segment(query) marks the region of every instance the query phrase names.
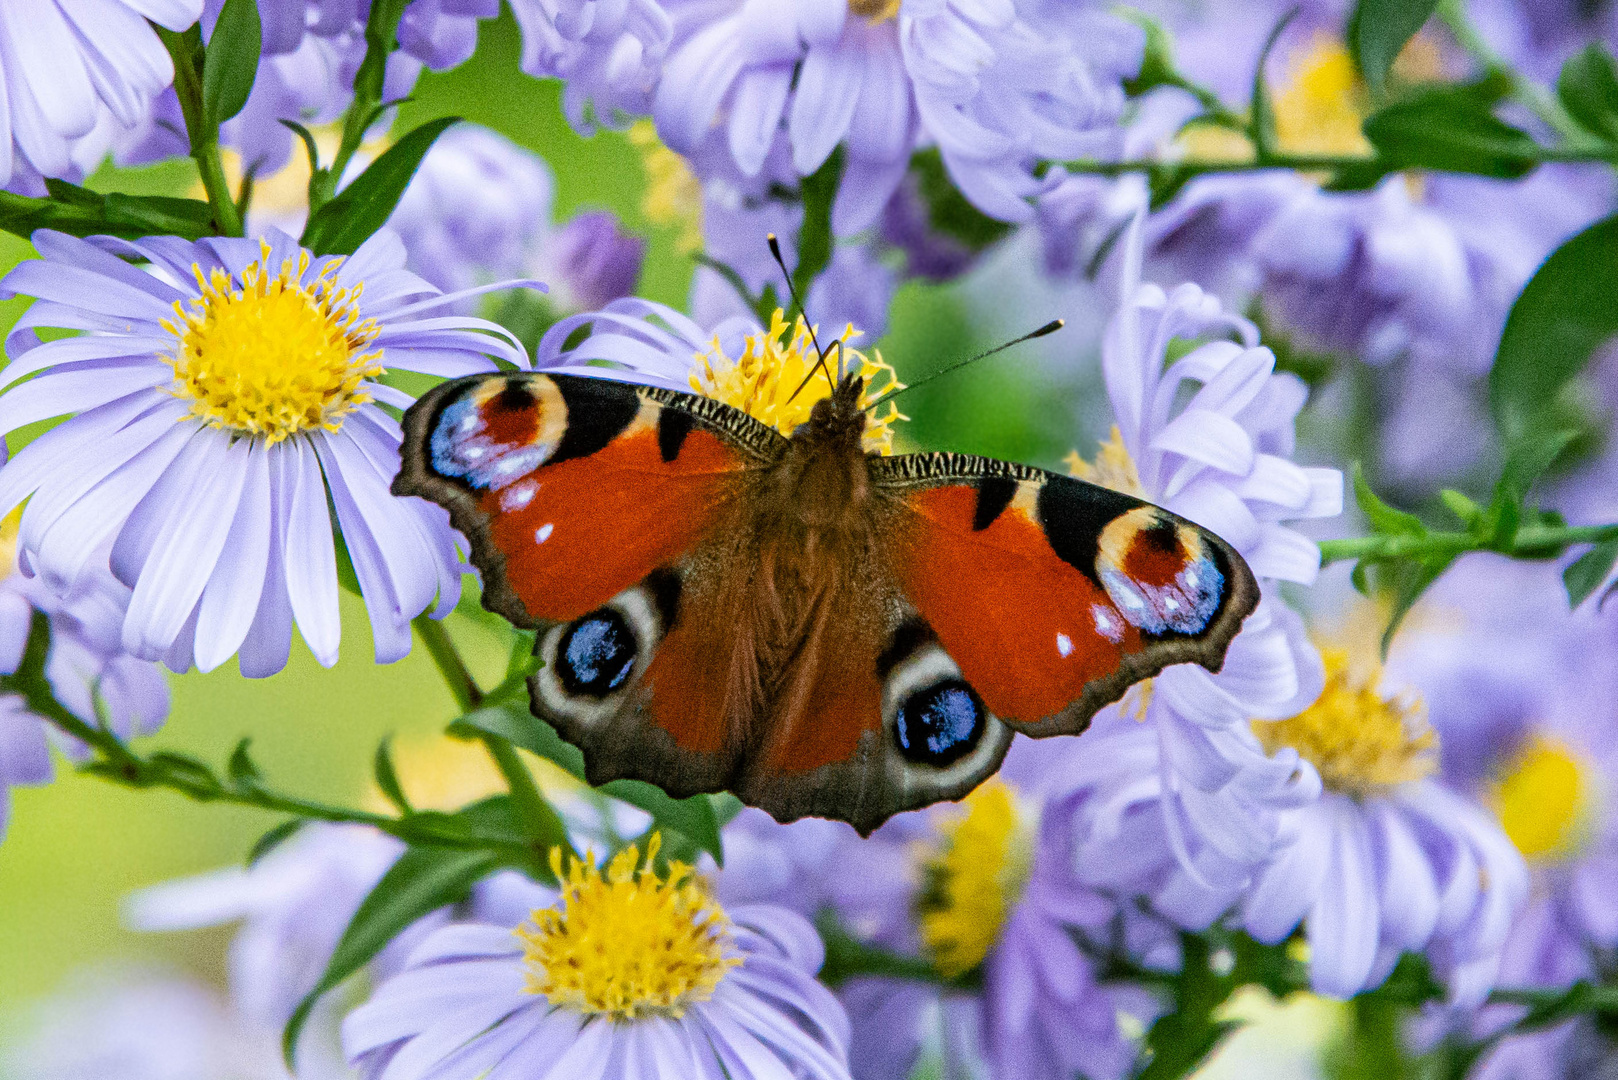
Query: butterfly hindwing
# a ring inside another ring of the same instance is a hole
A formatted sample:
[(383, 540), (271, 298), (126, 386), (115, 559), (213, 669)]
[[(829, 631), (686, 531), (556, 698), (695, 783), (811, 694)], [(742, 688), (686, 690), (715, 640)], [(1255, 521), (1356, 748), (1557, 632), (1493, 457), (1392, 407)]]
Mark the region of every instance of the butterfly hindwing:
[(1257, 585), (1242, 558), (1213, 533), (1140, 500), (1066, 476), (981, 457), (936, 452), (882, 460), (873, 466), (874, 478), (905, 507), (892, 533), (894, 573), (901, 586), (990, 711), (1016, 731), (1035, 736), (1080, 733), (1097, 710), (1122, 696), (1129, 686), (1177, 663), (1194, 662), (1218, 671), (1227, 646), (1259, 599)]
[[(707, 615), (687, 585), (705, 542), (744, 498), (759, 463), (780, 455), (783, 438), (734, 409), (694, 395), (577, 376), (526, 373), (467, 377), (440, 385), (407, 413), (397, 494), (424, 496), (443, 505), (472, 544), (472, 560), (483, 577), (485, 606), (538, 633), (535, 652), (544, 664), (529, 682), (534, 711), (585, 752), (592, 781), (629, 776), (656, 781), (678, 795), (720, 789), (734, 772), (739, 748), (715, 710), (691, 706), (723, 697), (723, 641), (693, 630)], [(669, 725), (660, 728), (649, 712), (649, 671), (680, 706), (656, 711)]]

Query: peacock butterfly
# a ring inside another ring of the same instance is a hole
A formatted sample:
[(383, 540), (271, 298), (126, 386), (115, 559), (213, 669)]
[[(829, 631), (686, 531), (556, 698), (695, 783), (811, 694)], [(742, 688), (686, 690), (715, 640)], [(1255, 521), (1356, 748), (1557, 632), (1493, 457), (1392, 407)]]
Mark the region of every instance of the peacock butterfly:
[(583, 751), (590, 782), (642, 778), (677, 796), (728, 790), (784, 821), (810, 815), (846, 820), (867, 834), (896, 812), (963, 796), (999, 767), (1015, 732), (1037, 737), (1081, 733), (1098, 710), (1168, 665), (1194, 661), (1213, 671), (1260, 594), (1249, 567), (1225, 541), (1159, 507), (1077, 479), (991, 458), (941, 452), (886, 457), (863, 450), (862, 379), (846, 374), (789, 438), (717, 399), (599, 378), (535, 372), (471, 376), (440, 384), (408, 410), (396, 492), (439, 502), (470, 541), (486, 607), (537, 633), (536, 653), (545, 663), (529, 681), (533, 712)]

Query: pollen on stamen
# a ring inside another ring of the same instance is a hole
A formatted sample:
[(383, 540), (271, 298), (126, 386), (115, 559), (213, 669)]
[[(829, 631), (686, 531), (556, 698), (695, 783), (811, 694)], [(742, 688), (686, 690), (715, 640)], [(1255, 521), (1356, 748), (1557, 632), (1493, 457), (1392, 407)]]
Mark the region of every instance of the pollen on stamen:
[(1326, 670), (1325, 687), (1315, 702), (1295, 717), (1278, 721), (1254, 721), (1251, 726), (1268, 753), (1290, 746), (1315, 766), (1327, 790), (1363, 798), (1430, 775), (1437, 769), (1437, 735), (1426, 723), (1424, 706), (1414, 694), (1385, 695), (1378, 686), (1382, 674), (1377, 664), (1357, 677), (1346, 648), (1327, 648), (1321, 650)]
[(200, 297), (174, 306), (176, 319), (161, 324), (178, 339), (168, 359), (175, 372), (171, 392), (190, 404), (189, 415), (209, 425), (274, 443), (314, 429), (337, 431), (348, 413), (371, 400), (364, 382), (383, 373), (380, 350), (366, 351), (380, 331), (375, 321), (361, 318), (358, 302), (362, 286), (342, 287), (334, 279), (342, 260), (330, 260), (312, 280), (303, 280), (311, 261), (307, 251), (284, 261), (278, 271), (269, 270), (270, 246), (262, 241), (260, 260), (242, 270), (239, 281), (221, 267), (205, 274), (199, 264), (193, 268)]
[(561, 907), (535, 911), (530, 922), (514, 931), (523, 942), (528, 994), (543, 995), (552, 1006), (623, 1023), (649, 1016), (679, 1017), (692, 1005), (709, 999), (729, 971), (743, 962), (733, 954), (729, 920), (689, 865), (672, 860), (662, 876), (654, 869), (661, 835), (651, 834), (642, 864), (638, 845), (627, 846), (609, 861), (604, 872), (590, 860), (573, 860), (566, 868), (560, 848), (552, 851), (549, 864), (561, 883)]
[[(740, 356), (729, 357), (716, 337), (707, 353), (698, 355), (689, 382), (696, 392), (734, 406), (787, 436), (808, 420), (813, 405), (835, 390), (837, 364), (831, 353), (842, 352), (842, 366), (862, 376), (866, 382), (859, 403), (864, 407), (902, 386), (894, 370), (875, 349), (869, 355), (846, 344), (860, 333), (851, 323), (837, 339), (822, 339), (828, 350), (827, 364), (821, 366), (808, 325), (801, 316), (789, 327), (780, 308), (775, 310), (767, 332), (747, 336)], [(867, 420), (863, 438), (865, 450), (888, 454), (892, 453), (895, 423), (908, 419), (891, 401)], [(843, 343), (832, 351), (832, 340)]]
[(962, 803), (963, 812), (942, 824), (936, 844), (922, 850), (923, 890), (917, 902), (918, 924), (924, 946), (941, 974), (951, 978), (966, 974), (984, 961), (1028, 882), (1032, 858), (1032, 824), (1013, 787), (998, 778), (991, 778), (972, 792)]
[(1576, 854), (1590, 835), (1595, 797), (1590, 764), (1578, 751), (1559, 739), (1538, 735), (1516, 753), (1494, 785), (1491, 798), (1506, 833), (1526, 859), (1552, 862)]

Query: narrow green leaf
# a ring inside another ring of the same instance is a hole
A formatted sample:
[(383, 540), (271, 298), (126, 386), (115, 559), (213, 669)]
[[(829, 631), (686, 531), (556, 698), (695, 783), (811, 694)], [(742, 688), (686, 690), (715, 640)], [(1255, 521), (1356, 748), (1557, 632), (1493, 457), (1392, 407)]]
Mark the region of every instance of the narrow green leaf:
[(1478, 524), (1483, 519), (1483, 510), (1476, 502), (1461, 492), (1453, 489), (1443, 489), (1439, 495), (1441, 501), (1462, 523), (1470, 528)]
[(1592, 43), (1582, 52), (1569, 59), (1562, 68), (1557, 85), (1558, 96), (1569, 115), (1584, 129), (1608, 142), (1618, 142), (1618, 65), (1599, 43)]
[(321, 171), (319, 148), (313, 135), (307, 127), (295, 121), (282, 118), (277, 121), (295, 133), (302, 143), (306, 154), (306, 158), (312, 175)]
[(1541, 150), (1529, 133), (1498, 119), (1491, 111), (1493, 83), (1433, 86), (1384, 108), (1367, 118), (1362, 129), (1377, 150), (1383, 164), (1394, 169), (1421, 168), (1505, 178), (1521, 177), (1537, 166)]
[(1352, 487), (1356, 503), (1376, 533), (1387, 535), (1401, 535), (1422, 536), (1427, 534), (1426, 526), (1415, 515), (1393, 508), (1374, 494), (1365, 478), (1362, 466), (1358, 461), (1351, 466)]
[(1563, 243), (1537, 270), (1512, 306), (1489, 378), (1490, 403), (1496, 426), (1508, 448), (1518, 446), (1531, 438), (1563, 387), (1584, 369), (1593, 353), (1618, 332), (1618, 218), (1617, 214), (1595, 224)]
[(391, 756), (391, 737), (386, 737), (379, 744), (374, 757), (373, 769), (374, 777), (380, 791), (402, 813), (412, 813), (412, 807), (400, 784)]
[(318, 999), (359, 970), (402, 931), (423, 916), (439, 908), (463, 900), (474, 883), (500, 866), (498, 857), (489, 852), (410, 847), (389, 870), (360, 905), (336, 947), (319, 982), (297, 1006), (283, 1032), (283, 1054), (290, 1067), (299, 1035)]
[(842, 179), (846, 152), (840, 144), (816, 171), (802, 180), (801, 187), (803, 214), (797, 245), (797, 264), (793, 271), (793, 284), (801, 301), (805, 300), (814, 281), (829, 265), (835, 244), (831, 223), (832, 211)]
[(267, 831), (254, 842), (246, 857), (245, 864), (250, 869), (272, 851), (294, 835), (307, 823), (307, 819), (295, 817), (282, 822)]
[(79, 237), (102, 234), (134, 239), (152, 235), (174, 235), (194, 240), (213, 234), (212, 209), (205, 201), (157, 196), (131, 196), (119, 193), (103, 195), (61, 181), (47, 180), (51, 197), (37, 198), (0, 191), (0, 229), (27, 238), (38, 228), (50, 228)]
[(1361, 72), (1373, 94), (1380, 95), (1395, 59), (1408, 41), (1418, 32), (1437, 7), (1437, 0), (1359, 0), (1350, 17), (1347, 36), (1351, 51)]
[(1564, 570), (1563, 579), (1571, 608), (1578, 608), (1606, 581), (1618, 559), (1618, 539), (1598, 544), (1593, 547)]
[(929, 227), (935, 232), (958, 242), (969, 252), (979, 252), (1006, 236), (1013, 229), (1010, 224), (987, 216), (975, 207), (952, 181), (937, 147), (930, 147), (913, 153), (909, 165), (909, 176), (915, 183), (917, 193), (927, 209)]
[(1249, 136), (1261, 161), (1269, 157), (1274, 151), (1275, 135), (1275, 119), (1267, 81), (1266, 69), (1269, 58), (1287, 27), (1298, 15), (1301, 8), (1295, 5), (1279, 19), (1270, 31), (1255, 66), (1252, 84), (1249, 119), (1250, 127)]
[(1458, 556), (1451, 554), (1383, 566), (1379, 572), (1381, 581), (1391, 580), (1391, 610), (1388, 623), (1381, 637), (1380, 648), (1382, 658), (1386, 658), (1392, 642), (1404, 618), (1430, 585), (1437, 580)]
[(344, 189), (318, 210), (305, 227), (301, 243), (317, 254), (351, 254), (386, 222), (423, 159), (441, 133), (457, 121), (459, 117), (443, 117), (415, 128), (379, 157)]
[[(719, 822), (710, 796), (700, 794), (681, 799), (675, 799), (653, 784), (637, 780), (622, 779), (608, 782), (600, 789), (606, 794), (652, 814), (656, 827), (676, 832), (689, 841), (694, 851), (706, 851), (712, 854), (719, 865), (723, 867), (723, 850)], [(671, 857), (686, 858), (686, 853), (670, 848)]]
[(1130, 97), (1137, 97), (1161, 86), (1179, 86), (1182, 81), (1176, 70), (1170, 36), (1158, 21), (1144, 12), (1128, 8), (1118, 8), (1117, 14), (1141, 27), (1145, 34), (1145, 45), (1140, 67), (1134, 78), (1123, 80), (1123, 88)]
[(228, 760), (227, 767), (227, 775), (236, 788), (251, 787), (261, 776), (261, 772), (251, 758), (250, 753), (251, 738), (243, 738), (238, 742)]
[(256, 0), (226, 0), (206, 47), (202, 76), (203, 121), (212, 130), (238, 114), (246, 104), (254, 83), (262, 46), (262, 27)]
[(456, 724), (503, 737), (514, 745), (552, 762), (582, 781), (585, 777), (582, 751), (562, 739), (551, 725), (533, 716), (528, 710), (526, 702), (514, 701), (499, 707), (480, 709), (459, 719)]

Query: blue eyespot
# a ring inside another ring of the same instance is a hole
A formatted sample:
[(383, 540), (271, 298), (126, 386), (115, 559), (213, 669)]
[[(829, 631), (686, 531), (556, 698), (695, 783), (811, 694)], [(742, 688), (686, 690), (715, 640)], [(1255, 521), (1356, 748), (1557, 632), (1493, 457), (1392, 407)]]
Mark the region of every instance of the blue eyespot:
[(621, 686), (632, 672), (637, 651), (634, 635), (620, 614), (609, 608), (603, 608), (572, 623), (563, 633), (556, 650), (556, 672), (567, 694), (604, 698)]
[(959, 679), (946, 679), (910, 694), (902, 703), (896, 717), (895, 733), (901, 752), (912, 762), (940, 767), (947, 766), (969, 753), (976, 746), (984, 730), (986, 713), (981, 700), (969, 684)]

